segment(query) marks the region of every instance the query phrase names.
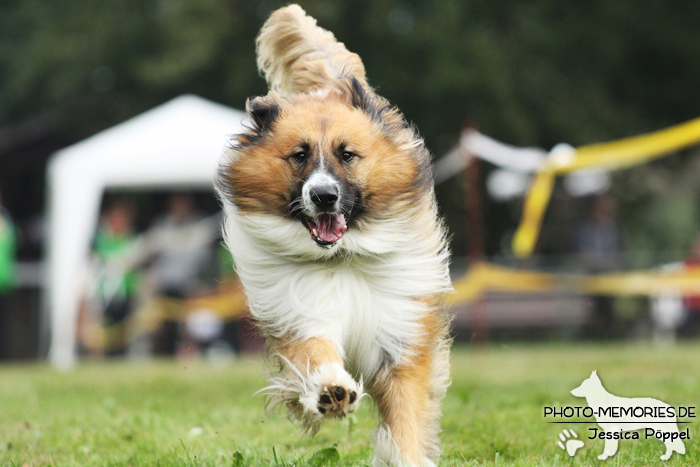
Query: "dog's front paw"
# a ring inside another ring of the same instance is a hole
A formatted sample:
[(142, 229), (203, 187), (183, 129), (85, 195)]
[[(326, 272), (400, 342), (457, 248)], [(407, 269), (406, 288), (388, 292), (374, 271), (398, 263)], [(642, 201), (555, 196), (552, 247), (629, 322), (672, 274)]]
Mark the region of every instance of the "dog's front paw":
[(320, 428), (324, 418), (341, 418), (357, 409), (363, 394), (362, 380), (358, 383), (337, 363), (329, 363), (321, 365), (311, 372), (304, 373), (290, 363), (285, 359), (287, 372), (269, 376), (270, 385), (262, 390), (268, 394), (266, 404), (268, 415), (277, 407), (286, 407), (288, 418), (294, 422), (299, 422), (304, 432), (314, 435)]
[(319, 413), (321, 418), (342, 418), (346, 415), (356, 410), (363, 395), (362, 383), (357, 383), (338, 363), (320, 365), (308, 378), (309, 383), (307, 387), (308, 391), (303, 395), (300, 401), (309, 411)]
[(341, 385), (329, 386), (324, 387), (318, 401), (318, 409), (320, 413), (332, 417), (337, 417), (342, 418), (345, 414), (353, 412), (357, 406), (358, 394), (356, 389), (347, 389)]

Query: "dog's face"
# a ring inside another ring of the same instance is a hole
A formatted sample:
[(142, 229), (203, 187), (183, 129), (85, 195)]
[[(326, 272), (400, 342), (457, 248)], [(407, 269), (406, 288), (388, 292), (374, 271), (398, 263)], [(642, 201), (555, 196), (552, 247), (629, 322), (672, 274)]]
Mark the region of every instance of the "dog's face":
[(356, 82), (350, 81), (346, 87), (283, 98), (273, 93), (265, 97), (249, 100), (247, 108), (253, 125), (250, 131), (236, 137), (226, 165), (222, 167), (219, 184), (225, 196), (233, 202), (242, 214), (260, 214), (278, 217), (304, 228), (308, 233), (306, 240), (321, 248), (332, 249), (339, 246), (346, 230), (360, 229), (373, 222), (388, 218), (417, 200), (428, 185), (430, 173), (427, 151), (400, 115), (383, 100), (364, 90)]

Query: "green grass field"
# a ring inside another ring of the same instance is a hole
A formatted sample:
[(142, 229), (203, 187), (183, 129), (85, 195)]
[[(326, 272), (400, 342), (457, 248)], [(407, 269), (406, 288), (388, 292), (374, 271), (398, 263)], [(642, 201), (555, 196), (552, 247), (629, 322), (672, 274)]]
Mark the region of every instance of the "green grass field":
[[(0, 464), (14, 466), (211, 466), (330, 465), (345, 466), (370, 465), (372, 450), (370, 434), (378, 420), (368, 400), (357, 414), (339, 422), (328, 422), (313, 439), (300, 436), (298, 430), (281, 416), (263, 417), (263, 397), (252, 395), (264, 385), (260, 359), (244, 358), (224, 367), (198, 362), (114, 363), (88, 363), (69, 373), (57, 373), (42, 365), (0, 365)], [(685, 441), (687, 453), (664, 462), (659, 460), (665, 446), (656, 440), (620, 441), (618, 454), (604, 462), (596, 459), (603, 449), (603, 441), (586, 439), (588, 425), (546, 423), (542, 417), (544, 405), (586, 405), (568, 393), (596, 368), (608, 391), (626, 397), (641, 396), (658, 398), (673, 405), (700, 405), (700, 344), (688, 344), (660, 349), (647, 345), (546, 345), (492, 346), (486, 349), (455, 348), (453, 359), (453, 383), (443, 404), (442, 466), (651, 465), (700, 466), (699, 424), (690, 423), (691, 441)], [(573, 459), (554, 444), (561, 428), (575, 428), (586, 444)]]

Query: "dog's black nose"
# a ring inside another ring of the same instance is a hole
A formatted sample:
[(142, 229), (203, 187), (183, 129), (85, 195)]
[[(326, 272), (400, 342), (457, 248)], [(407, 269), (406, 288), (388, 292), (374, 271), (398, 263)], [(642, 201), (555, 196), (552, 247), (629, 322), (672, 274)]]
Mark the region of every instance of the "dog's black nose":
[(333, 185), (322, 185), (311, 188), (309, 194), (311, 199), (316, 206), (321, 209), (328, 209), (333, 207), (338, 199), (339, 195), (337, 186)]

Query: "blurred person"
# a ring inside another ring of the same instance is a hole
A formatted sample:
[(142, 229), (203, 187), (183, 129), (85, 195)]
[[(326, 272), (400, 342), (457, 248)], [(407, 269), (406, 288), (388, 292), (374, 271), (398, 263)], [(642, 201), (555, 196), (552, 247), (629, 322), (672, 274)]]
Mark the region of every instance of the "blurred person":
[[(683, 305), (686, 312), (685, 318), (678, 328), (678, 335), (681, 337), (696, 337), (700, 335), (700, 294), (696, 294), (683, 297)], [(700, 267), (700, 236), (698, 236), (694, 243), (690, 253), (685, 260), (685, 267)]]
[(134, 298), (136, 294), (138, 285), (138, 277), (136, 269), (108, 268), (109, 264), (119, 260), (129, 254), (135, 248), (137, 237), (134, 232), (134, 214), (132, 206), (124, 200), (116, 200), (104, 212), (95, 238), (94, 247), (95, 254), (101, 265), (97, 283), (97, 291), (103, 310), (102, 320), (106, 333), (105, 352), (106, 356), (120, 356), (125, 354), (127, 341), (126, 330), (126, 320), (132, 314), (134, 307)]
[(652, 336), (655, 342), (660, 343), (671, 343), (675, 341), (679, 325), (685, 320), (685, 312), (683, 304), (683, 297), (675, 293), (669, 292), (650, 297), (650, 312), (653, 327), (652, 330)]
[(157, 251), (157, 256), (153, 263), (152, 270), (160, 291), (163, 295), (174, 298), (188, 298), (194, 296), (211, 287), (210, 278), (217, 266), (213, 248), (213, 241), (218, 235), (218, 222), (207, 222), (203, 215), (195, 209), (194, 200), (190, 194), (175, 194), (168, 200), (168, 210), (165, 216), (157, 220), (149, 232), (149, 240)]
[(16, 234), (14, 224), (9, 213), (2, 203), (2, 195), (0, 192), (0, 322), (4, 322), (6, 313), (7, 300), (8, 296), (14, 287), (15, 277)]
[[(147, 234), (150, 250), (157, 253), (151, 268), (151, 275), (159, 295), (175, 302), (212, 292), (216, 280), (217, 266), (212, 242), (220, 235), (220, 223), (218, 215), (206, 219), (196, 210), (193, 197), (188, 194), (176, 194), (169, 198), (167, 212), (165, 216), (157, 220)], [(173, 355), (177, 353), (180, 339), (182, 334), (179, 321), (172, 318), (165, 321), (156, 346), (157, 352)]]
[[(577, 226), (574, 235), (574, 249), (581, 266), (588, 274), (599, 274), (617, 270), (621, 267), (621, 237), (617, 223), (614, 216), (614, 204), (608, 197), (602, 196), (594, 199), (586, 219)], [(612, 297), (599, 295), (592, 297), (593, 306), (592, 327), (591, 331), (594, 337), (608, 338), (617, 335), (617, 323), (615, 317)]]
[[(220, 274), (221, 288), (224, 289), (243, 292), (243, 288), (235, 268), (235, 264), (232, 256), (228, 248), (226, 247), (224, 242), (220, 242), (217, 247), (217, 257), (218, 269)], [(238, 316), (225, 322), (224, 337), (235, 353), (241, 352), (241, 341), (242, 331), (248, 329), (245, 316)], [(245, 338), (251, 337), (246, 334)]]
[(226, 346), (229, 355), (233, 355), (234, 351), (222, 338), (224, 333), (226, 322), (212, 310), (204, 308), (190, 311), (187, 315), (184, 322), (183, 342), (187, 344), (179, 353), (179, 355), (193, 355), (200, 356), (209, 354), (210, 349), (220, 349), (222, 344)]

